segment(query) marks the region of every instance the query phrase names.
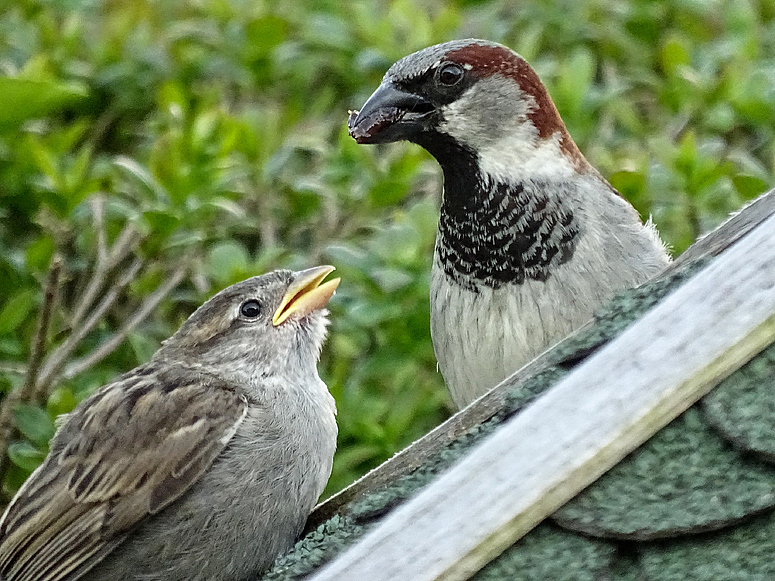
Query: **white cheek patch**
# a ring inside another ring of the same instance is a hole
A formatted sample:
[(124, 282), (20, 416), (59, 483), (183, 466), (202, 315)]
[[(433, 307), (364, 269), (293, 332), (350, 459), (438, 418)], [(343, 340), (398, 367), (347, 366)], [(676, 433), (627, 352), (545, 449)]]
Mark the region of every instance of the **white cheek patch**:
[(511, 181), (522, 178), (548, 176), (561, 179), (575, 173), (574, 165), (560, 148), (562, 134), (558, 132), (547, 138), (540, 138), (538, 129), (528, 116), (538, 106), (534, 97), (521, 91), (512, 79), (496, 75), (478, 82), (456, 100), (445, 107), (439, 129), (479, 154), (480, 169), (499, 181)]
[[(577, 173), (575, 166), (560, 147), (561, 134), (557, 132), (548, 138), (540, 138), (536, 132), (517, 131), (502, 138), (492, 145), (479, 150), (481, 171), (498, 181), (514, 181), (523, 179), (547, 177), (555, 181), (570, 178)], [(525, 123), (522, 127), (535, 127)]]

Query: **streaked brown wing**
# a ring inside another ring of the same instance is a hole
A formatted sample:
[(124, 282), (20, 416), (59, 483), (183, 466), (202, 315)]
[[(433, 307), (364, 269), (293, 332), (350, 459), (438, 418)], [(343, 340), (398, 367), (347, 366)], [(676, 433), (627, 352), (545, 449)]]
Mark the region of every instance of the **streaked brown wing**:
[(75, 579), (101, 559), (121, 542), (130, 528), (146, 515), (157, 512), (180, 496), (210, 465), (236, 431), (247, 410), (247, 401), (224, 383), (210, 376), (189, 370), (161, 370), (149, 364), (102, 388), (69, 415), (53, 439), (49, 456), (24, 485), (0, 521), (0, 575), (6, 581), (56, 581)]

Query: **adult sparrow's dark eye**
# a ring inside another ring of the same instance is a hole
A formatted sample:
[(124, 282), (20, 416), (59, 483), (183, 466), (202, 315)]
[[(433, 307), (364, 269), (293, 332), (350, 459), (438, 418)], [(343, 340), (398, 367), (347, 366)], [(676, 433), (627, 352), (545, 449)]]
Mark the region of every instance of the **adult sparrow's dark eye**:
[(446, 64), (439, 71), (438, 78), (441, 84), (448, 86), (456, 85), (463, 77), (464, 71), (462, 67), (456, 64)]
[(256, 300), (252, 299), (243, 303), (240, 308), (240, 313), (245, 317), (250, 319), (255, 318), (259, 316), (261, 312), (261, 304)]

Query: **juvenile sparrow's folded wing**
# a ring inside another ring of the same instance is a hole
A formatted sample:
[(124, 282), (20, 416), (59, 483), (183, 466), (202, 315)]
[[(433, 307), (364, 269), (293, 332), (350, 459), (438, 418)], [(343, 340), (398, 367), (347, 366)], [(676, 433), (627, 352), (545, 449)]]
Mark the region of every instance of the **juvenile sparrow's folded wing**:
[(122, 542), (130, 528), (147, 515), (157, 512), (181, 496), (207, 469), (236, 432), (247, 411), (247, 400), (223, 381), (198, 371), (158, 366), (151, 362), (101, 389), (90, 397), (92, 401), (69, 414), (52, 442), (50, 455), (26, 482), (0, 522), (0, 578), (10, 581), (57, 581), (77, 578)]

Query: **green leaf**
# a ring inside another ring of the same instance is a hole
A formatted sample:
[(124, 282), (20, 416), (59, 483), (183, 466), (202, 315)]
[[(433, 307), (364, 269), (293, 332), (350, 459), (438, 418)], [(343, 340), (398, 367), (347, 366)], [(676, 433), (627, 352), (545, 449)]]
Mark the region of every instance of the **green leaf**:
[(746, 199), (750, 200), (755, 198), (767, 190), (768, 186), (768, 183), (758, 177), (750, 175), (741, 174), (733, 176), (732, 180), (737, 191)]
[(666, 74), (673, 76), (677, 75), (681, 67), (685, 66), (690, 64), (690, 56), (684, 40), (675, 36), (672, 36), (663, 43), (659, 52), (660, 63)]
[(396, 268), (374, 268), (370, 273), (372, 278), (376, 281), (382, 291), (386, 293), (391, 293), (410, 285), (414, 280), (413, 275), (404, 270)]
[(53, 238), (47, 234), (33, 241), (27, 248), (26, 253), (26, 261), (27, 265), (30, 270), (42, 270), (46, 269), (50, 262), (55, 249), (55, 244)]
[(142, 165), (132, 158), (125, 156), (116, 156), (113, 162), (116, 167), (123, 171), (126, 175), (134, 180), (137, 184), (142, 186), (151, 197), (159, 201), (166, 202), (169, 197), (165, 189), (155, 178), (148, 168)]
[(351, 445), (337, 453), (336, 461), (341, 468), (354, 468), (364, 463), (372, 460), (380, 455), (382, 451), (382, 447), (372, 444), (360, 444), (356, 445)]
[(141, 362), (148, 361), (159, 347), (158, 342), (144, 334), (140, 333), (131, 333), (128, 338), (129, 343), (135, 354), (136, 359)]
[(386, 179), (377, 183), (370, 189), (369, 196), (374, 206), (393, 206), (399, 203), (408, 194), (408, 184), (403, 181)]
[(626, 199), (635, 206), (638, 211), (643, 215), (648, 215), (649, 211), (649, 200), (644, 198), (643, 194), (646, 188), (646, 177), (644, 173), (636, 171), (629, 171), (624, 170), (613, 173), (609, 178), (609, 183)]
[(25, 404), (19, 404), (13, 412), (16, 425), (20, 432), (31, 441), (42, 446), (47, 445), (49, 441), (54, 434), (55, 428), (54, 422), (46, 411), (33, 405)]
[(171, 211), (153, 210), (143, 211), (143, 217), (151, 228), (154, 236), (158, 238), (165, 239), (174, 231), (180, 222), (179, 216), (174, 215)]
[(282, 42), (285, 38), (289, 27), (287, 21), (275, 15), (266, 15), (249, 22), (246, 28), (246, 32), (248, 40), (245, 47), (251, 58), (257, 60), (268, 56), (272, 50)]
[(77, 400), (71, 389), (64, 387), (59, 387), (53, 390), (47, 401), (47, 410), (51, 417), (56, 417), (64, 413), (68, 413), (74, 409), (77, 404)]
[(403, 305), (379, 302), (366, 302), (364, 301), (356, 304), (349, 308), (348, 313), (351, 319), (362, 327), (369, 328), (374, 327), (384, 322), (401, 318), (404, 311)]
[(87, 91), (81, 85), (59, 83), (51, 81), (46, 81), (4, 77), (0, 77), (0, 93), (3, 97), (3, 105), (0, 109), (0, 130), (8, 130), (18, 126), (27, 120), (45, 116), (68, 104), (87, 96)]
[(324, 256), (329, 260), (339, 266), (347, 266), (359, 271), (363, 271), (369, 267), (369, 258), (363, 250), (352, 245), (348, 244), (332, 244), (325, 249)]
[(47, 453), (40, 450), (28, 442), (15, 442), (10, 445), (8, 449), (8, 455), (13, 464), (29, 472), (33, 471), (42, 463)]
[(563, 65), (562, 74), (557, 82), (558, 98), (564, 105), (563, 109), (567, 111), (566, 115), (576, 116), (580, 112), (583, 100), (588, 91), (593, 79), (596, 65), (595, 58), (586, 48), (578, 47)]
[(0, 333), (9, 333), (15, 331), (26, 319), (33, 309), (36, 293), (34, 289), (24, 289), (13, 296), (7, 301), (0, 312)]
[(395, 224), (374, 236), (374, 249), (377, 254), (385, 260), (401, 264), (411, 264), (416, 260), (420, 241), (420, 237), (415, 229), (406, 224)]
[(207, 259), (207, 270), (208, 274), (221, 283), (226, 284), (232, 282), (236, 282), (234, 277), (239, 277), (249, 269), (249, 256), (247, 251), (244, 246), (234, 241), (224, 241), (213, 246), (210, 250)]

